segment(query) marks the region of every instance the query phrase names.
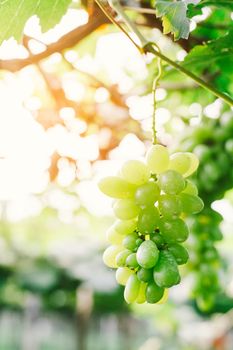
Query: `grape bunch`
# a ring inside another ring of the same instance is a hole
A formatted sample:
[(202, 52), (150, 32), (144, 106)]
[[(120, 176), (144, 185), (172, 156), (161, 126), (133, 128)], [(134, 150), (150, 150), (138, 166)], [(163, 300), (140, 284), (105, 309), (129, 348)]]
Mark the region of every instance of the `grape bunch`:
[(203, 311), (209, 311), (214, 307), (216, 296), (220, 291), (219, 274), (219, 269), (222, 264), (220, 256), (215, 246), (216, 241), (222, 240), (222, 234), (219, 225), (222, 220), (222, 216), (207, 206), (200, 214), (195, 217), (188, 218), (190, 230), (192, 234), (190, 242), (189, 242), (192, 246), (192, 254), (189, 261), (189, 269), (194, 272), (195, 277), (194, 282), (195, 282), (192, 293), (193, 296), (199, 309)]
[(194, 154), (187, 152), (180, 152), (169, 155), (167, 148), (161, 145), (153, 145), (147, 152), (145, 163), (137, 160), (131, 160), (124, 163), (118, 175), (104, 178), (99, 183), (100, 190), (105, 194), (114, 198), (113, 210), (117, 219), (107, 232), (107, 239), (111, 245), (106, 249), (103, 255), (104, 263), (111, 268), (116, 268), (116, 279), (118, 283), (125, 286), (124, 295), (126, 302), (147, 303), (163, 302), (167, 297), (167, 289), (179, 283), (180, 277), (178, 266), (186, 263), (189, 257), (188, 253), (182, 244), (188, 238), (189, 232), (187, 225), (182, 218), (187, 214), (194, 214), (200, 212), (203, 208), (203, 202), (198, 196), (197, 187), (187, 178), (197, 169), (199, 161)]
[(196, 183), (199, 189), (201, 196), (206, 204), (207, 203), (211, 204), (215, 200), (223, 197), (226, 190), (232, 188), (233, 180), (233, 119), (232, 114), (228, 114), (224, 113), (219, 119), (215, 120), (203, 117), (202, 124), (188, 130), (186, 130), (186, 135), (179, 143), (182, 150), (186, 150), (194, 153), (201, 160), (196, 179)]
[(214, 211), (211, 207), (212, 202), (223, 197), (226, 190), (232, 189), (233, 181), (233, 122), (232, 113), (225, 112), (220, 118), (214, 120), (209, 118), (203, 117), (202, 123), (194, 128), (193, 126), (186, 130), (185, 134), (179, 142), (179, 149), (192, 152), (198, 156), (200, 163), (197, 173), (194, 180), (205, 203), (205, 209), (197, 216), (188, 218), (190, 231), (192, 235), (192, 254), (189, 265), (189, 269), (195, 273), (195, 283), (193, 287), (193, 295), (199, 308), (204, 312), (213, 310), (221, 287), (219, 275), (219, 271), (222, 266), (222, 259), (216, 247), (216, 242), (222, 239), (222, 234), (220, 228), (220, 224), (222, 220), (221, 215)]

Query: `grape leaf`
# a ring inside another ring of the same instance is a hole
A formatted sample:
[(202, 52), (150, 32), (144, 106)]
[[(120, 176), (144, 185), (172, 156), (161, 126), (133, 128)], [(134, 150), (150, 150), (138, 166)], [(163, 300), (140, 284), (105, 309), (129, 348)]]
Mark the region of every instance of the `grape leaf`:
[(199, 7), (211, 6), (222, 7), (230, 10), (233, 11), (233, 1), (231, 0), (220, 0), (222, 1), (216, 0), (202, 0), (198, 6)]
[(221, 86), (221, 89), (226, 91), (231, 92), (232, 88), (233, 68), (233, 48), (232, 44), (233, 40), (233, 30), (229, 30), (228, 34), (216, 40), (208, 42), (204, 45), (199, 45), (194, 47), (185, 58), (183, 64), (185, 67), (190, 69), (197, 74), (201, 74), (202, 72), (207, 71), (211, 74), (215, 76), (216, 74), (216, 78), (215, 82), (217, 86), (219, 84), (223, 81), (227, 81), (227, 83), (225, 86)]
[(198, 45), (193, 48), (185, 58), (183, 64), (186, 66), (192, 66), (193, 68), (204, 67), (208, 67), (211, 63), (216, 63), (220, 60), (224, 59), (233, 59), (233, 45), (232, 47), (233, 39), (233, 29), (228, 34), (216, 40), (211, 41), (204, 45)]
[(39, 17), (42, 29), (42, 31), (46, 31), (51, 28), (55, 26), (60, 20), (67, 10), (72, 0), (0, 0), (0, 44), (5, 40), (9, 39), (10, 37), (14, 37), (18, 41), (21, 39), (24, 27), (26, 22), (31, 16), (36, 15)]
[(197, 15), (202, 14), (202, 8), (207, 6), (211, 6), (226, 9), (224, 10), (228, 10), (233, 11), (233, 1), (231, 0), (220, 0), (222, 1), (216, 0), (202, 0), (197, 4), (189, 3), (188, 6), (187, 17), (190, 18)]
[(162, 17), (163, 29), (164, 34), (173, 33), (174, 35), (174, 39), (177, 40), (181, 38), (187, 39), (189, 35), (190, 29), (189, 24), (189, 20), (187, 17), (187, 13), (188, 5), (192, 4), (196, 5), (200, 0), (183, 0), (174, 2), (170, 0), (155, 0), (156, 16), (158, 17)]

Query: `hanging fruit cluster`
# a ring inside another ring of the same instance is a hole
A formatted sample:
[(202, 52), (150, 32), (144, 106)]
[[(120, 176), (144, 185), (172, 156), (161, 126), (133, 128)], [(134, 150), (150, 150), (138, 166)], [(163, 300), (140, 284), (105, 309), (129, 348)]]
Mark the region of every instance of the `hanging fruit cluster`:
[(194, 183), (187, 179), (197, 169), (199, 161), (194, 154), (187, 152), (174, 153), (170, 157), (166, 147), (159, 145), (153, 145), (147, 152), (145, 163), (137, 160), (127, 161), (122, 167), (119, 175), (105, 178), (99, 182), (99, 188), (105, 194), (116, 199), (113, 204), (113, 210), (117, 220), (109, 229), (107, 233), (107, 239), (111, 244), (104, 252), (103, 259), (106, 265), (112, 268), (116, 268), (116, 278), (118, 283), (125, 286), (124, 296), (127, 303), (140, 302), (156, 303), (165, 299), (167, 294), (167, 289), (179, 283), (180, 277), (178, 266), (186, 263), (188, 259), (188, 253), (182, 244), (188, 237), (189, 233), (187, 225), (182, 218), (187, 214), (194, 214), (200, 212), (203, 208), (203, 202), (198, 196), (198, 192)]
[(223, 197), (226, 190), (232, 189), (233, 179), (233, 119), (231, 113), (225, 112), (220, 118), (215, 120), (204, 117), (201, 124), (186, 131), (185, 137), (179, 141), (180, 148), (187, 151), (191, 151), (198, 156), (200, 163), (197, 174), (194, 180), (205, 203), (205, 209), (197, 216), (188, 218), (190, 225), (189, 225), (193, 240), (192, 244), (193, 262), (190, 258), (190, 269), (194, 271), (195, 275), (195, 283), (193, 287), (193, 295), (199, 308), (203, 311), (209, 311), (213, 309), (221, 289), (219, 277), (219, 270), (222, 265), (222, 260), (215, 246), (217, 241), (222, 240), (222, 234), (220, 228), (220, 224), (223, 217), (211, 208), (212, 202)]
[(193, 295), (199, 308), (203, 311), (208, 311), (214, 307), (216, 295), (220, 291), (219, 276), (219, 269), (223, 263), (215, 246), (215, 242), (222, 239), (222, 234), (219, 225), (222, 220), (222, 216), (211, 208), (205, 207), (201, 213), (194, 217), (189, 217), (189, 225), (192, 235), (192, 239), (189, 244), (192, 244), (192, 255), (189, 262), (189, 268), (194, 271), (195, 279), (195, 284), (193, 290)]

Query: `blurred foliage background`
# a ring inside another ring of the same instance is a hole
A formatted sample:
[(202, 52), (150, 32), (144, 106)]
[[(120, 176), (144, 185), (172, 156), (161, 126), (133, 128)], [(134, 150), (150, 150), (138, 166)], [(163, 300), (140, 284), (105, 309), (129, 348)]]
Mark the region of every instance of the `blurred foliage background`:
[[(151, 138), (151, 118), (153, 105), (151, 90), (157, 67), (156, 59), (152, 55), (142, 56), (123, 34), (110, 24), (96, 5), (73, 1), (66, 13), (54, 28), (42, 33), (37, 17), (33, 16), (27, 21), (22, 42), (18, 43), (12, 38), (3, 42), (0, 48), (0, 241), (0, 350), (75, 350), (231, 350), (233, 346), (233, 259), (232, 255), (233, 245), (232, 227), (233, 223), (233, 121), (232, 108), (208, 91), (198, 86), (194, 81), (163, 63), (163, 75), (156, 93), (157, 103), (156, 121), (159, 141), (174, 150), (194, 151), (200, 157), (200, 168), (194, 177), (205, 204), (205, 210), (195, 218), (189, 217), (191, 235), (187, 243), (190, 254), (190, 263), (182, 269), (183, 279), (181, 284), (173, 288), (166, 305), (139, 305), (130, 307), (124, 303), (121, 289), (115, 282), (114, 272), (104, 267), (101, 256), (106, 245), (105, 230), (113, 220), (110, 201), (100, 193), (96, 185), (100, 177), (116, 173), (124, 160), (143, 157)], [(155, 17), (152, 5), (146, 1), (135, 3), (127, 0), (123, 5), (145, 36), (158, 44), (162, 52), (202, 77), (223, 93), (233, 94), (233, 78), (232, 28), (233, 10), (231, 2), (201, 1), (197, 7), (190, 6), (191, 32), (188, 40), (181, 39), (175, 42), (171, 35), (163, 35), (161, 21)]]

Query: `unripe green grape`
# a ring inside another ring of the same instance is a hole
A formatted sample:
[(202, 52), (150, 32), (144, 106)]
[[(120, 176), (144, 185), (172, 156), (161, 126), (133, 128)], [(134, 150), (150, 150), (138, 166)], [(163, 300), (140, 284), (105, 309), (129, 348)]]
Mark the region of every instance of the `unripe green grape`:
[(218, 254), (217, 250), (214, 246), (208, 249), (204, 252), (203, 257), (205, 260), (210, 262), (212, 261), (216, 261), (218, 258)]
[(175, 216), (179, 216), (181, 214), (182, 208), (181, 202), (179, 197), (175, 195), (161, 195), (159, 199), (159, 210), (163, 217), (171, 218)]
[(126, 261), (126, 265), (130, 268), (137, 268), (138, 266), (137, 258), (136, 257), (136, 253), (132, 253), (127, 257)]
[(185, 193), (196, 196), (198, 195), (198, 190), (196, 186), (192, 181), (188, 180), (186, 180), (186, 186), (184, 190), (183, 189), (182, 193)]
[(136, 244), (138, 248), (141, 244), (142, 244), (143, 240), (144, 239), (138, 238), (136, 241)]
[(142, 212), (139, 213), (138, 222), (138, 229), (141, 233), (146, 234), (152, 233), (157, 225), (159, 220), (159, 214), (158, 209), (153, 206), (154, 207), (148, 207), (140, 211)]
[(199, 308), (201, 310), (205, 312), (209, 311), (213, 308), (215, 300), (215, 298), (214, 294), (209, 293), (207, 296), (207, 294), (203, 295), (199, 295), (197, 299), (196, 298), (197, 305)]
[(136, 190), (135, 195), (135, 200), (136, 204), (143, 207), (146, 206), (150, 206), (152, 205), (158, 200), (159, 196), (160, 190), (158, 186), (154, 181), (151, 181), (141, 186)]
[(190, 166), (188, 170), (185, 174), (182, 175), (185, 177), (187, 177), (193, 174), (197, 169), (199, 165), (199, 160), (195, 154), (190, 152), (185, 152), (185, 154), (189, 156), (190, 160)]
[(124, 297), (127, 303), (132, 303), (137, 299), (139, 292), (141, 283), (138, 279), (136, 274), (132, 274), (127, 280), (124, 292)]
[(141, 304), (142, 304), (146, 301), (146, 297), (145, 293), (146, 293), (147, 284), (142, 282), (141, 282), (138, 296), (136, 300), (136, 303)]
[(230, 139), (226, 141), (225, 146), (226, 151), (230, 154), (228, 155), (232, 155), (233, 157), (233, 139)]
[(222, 174), (222, 170), (215, 161), (209, 161), (203, 165), (202, 171), (204, 175), (205, 181), (211, 180), (215, 181), (220, 178)]
[(146, 289), (146, 301), (153, 304), (158, 302), (158, 301), (162, 299), (164, 292), (164, 288), (160, 287), (154, 282), (152, 281), (153, 282), (149, 282)]
[(180, 265), (184, 264), (188, 261), (189, 257), (188, 251), (181, 245), (177, 243), (174, 243), (169, 245), (168, 250), (171, 252), (175, 259), (178, 265)]
[(189, 170), (191, 162), (190, 157), (184, 152), (179, 152), (175, 153), (170, 156), (169, 169), (172, 170), (173, 170), (181, 174), (184, 174)]
[(150, 269), (140, 268), (137, 273), (137, 276), (140, 281), (144, 282), (148, 282), (152, 280), (153, 280), (153, 269)]
[(164, 246), (165, 242), (164, 238), (160, 233), (156, 232), (154, 234), (153, 232), (150, 236), (150, 240), (151, 240), (155, 243), (158, 248), (159, 249), (160, 249)]
[(133, 273), (134, 275), (134, 271), (129, 269), (130, 268), (124, 267), (119, 267), (116, 271), (116, 282), (117, 280), (118, 284), (123, 285), (125, 286), (129, 278)]
[(159, 304), (157, 305), (164, 304), (167, 302), (169, 294), (169, 289), (164, 289), (164, 292), (163, 297), (159, 300), (160, 301), (156, 303)]
[(204, 204), (200, 197), (192, 195), (185, 193), (181, 193), (179, 196), (181, 200), (182, 207), (182, 211), (185, 213), (190, 214), (194, 214), (198, 213), (203, 209), (204, 205)]
[(116, 263), (116, 258), (117, 254), (123, 250), (124, 248), (122, 246), (116, 245), (111, 245), (105, 250), (103, 256), (103, 260), (105, 264), (106, 265), (111, 268), (116, 268), (118, 267)]
[(217, 160), (216, 158), (217, 162), (218, 168), (221, 169), (221, 174), (223, 174), (227, 172), (228, 172), (229, 169), (231, 165), (230, 166), (230, 161), (229, 157), (226, 153), (222, 152), (222, 148), (220, 151), (221, 152), (217, 154)]
[(106, 195), (110, 197), (122, 199), (133, 198), (135, 193), (136, 187), (136, 186), (119, 177), (115, 176), (110, 176), (104, 178), (99, 181), (98, 185), (100, 190)]
[(142, 267), (146, 269), (150, 269), (150, 268), (154, 267), (158, 259), (159, 253), (158, 249), (156, 245), (153, 241), (149, 240), (145, 240), (140, 246), (137, 251), (136, 257), (137, 257), (138, 264)]
[(173, 219), (168, 220), (164, 218), (162, 218), (159, 223), (159, 227), (162, 235), (167, 243), (176, 243), (176, 242), (180, 243), (185, 241), (188, 237), (189, 231), (187, 226), (183, 220), (179, 218)]
[(117, 232), (122, 235), (126, 235), (130, 234), (135, 230), (137, 226), (137, 222), (134, 220), (118, 220), (114, 223), (114, 227)]
[(116, 217), (122, 220), (129, 220), (134, 218), (138, 216), (139, 212), (139, 208), (135, 203), (133, 199), (119, 199), (121, 200), (117, 200), (113, 205), (113, 210)]
[(167, 170), (167, 171), (160, 174), (158, 180), (158, 184), (162, 191), (163, 191), (167, 194), (174, 195), (179, 193), (184, 190), (185, 186), (185, 181), (181, 174), (180, 174), (173, 170)]
[(148, 166), (152, 173), (159, 174), (167, 170), (169, 165), (169, 154), (167, 148), (161, 145), (155, 145), (151, 146), (146, 155), (146, 159)]
[(112, 226), (107, 230), (106, 237), (107, 235), (107, 239), (111, 244), (116, 245), (121, 245), (123, 238), (123, 236), (118, 233), (115, 229), (114, 226)]
[(122, 267), (126, 266), (126, 260), (128, 256), (132, 253), (130, 250), (126, 249), (122, 251), (116, 255), (116, 257), (115, 261), (118, 267)]
[(154, 268), (153, 275), (155, 283), (160, 287), (168, 288), (179, 283), (180, 281), (180, 277), (176, 261), (173, 255), (168, 251), (162, 250), (164, 251), (160, 251), (159, 258), (157, 263)]
[(207, 145), (201, 144), (199, 145), (197, 145), (194, 149), (194, 153), (198, 158), (199, 159), (203, 162), (208, 160), (210, 158), (211, 154), (210, 146), (209, 148)]
[(149, 167), (148, 169), (147, 165), (140, 161), (136, 160), (130, 160), (123, 164), (121, 171), (121, 174), (124, 179), (130, 183), (131, 183), (138, 186), (143, 184), (147, 182), (149, 180), (150, 174)]
[(125, 236), (125, 238), (123, 240), (123, 245), (125, 248), (130, 250), (133, 251), (136, 249), (137, 249), (137, 241), (138, 237), (137, 233), (132, 233), (132, 234)]

